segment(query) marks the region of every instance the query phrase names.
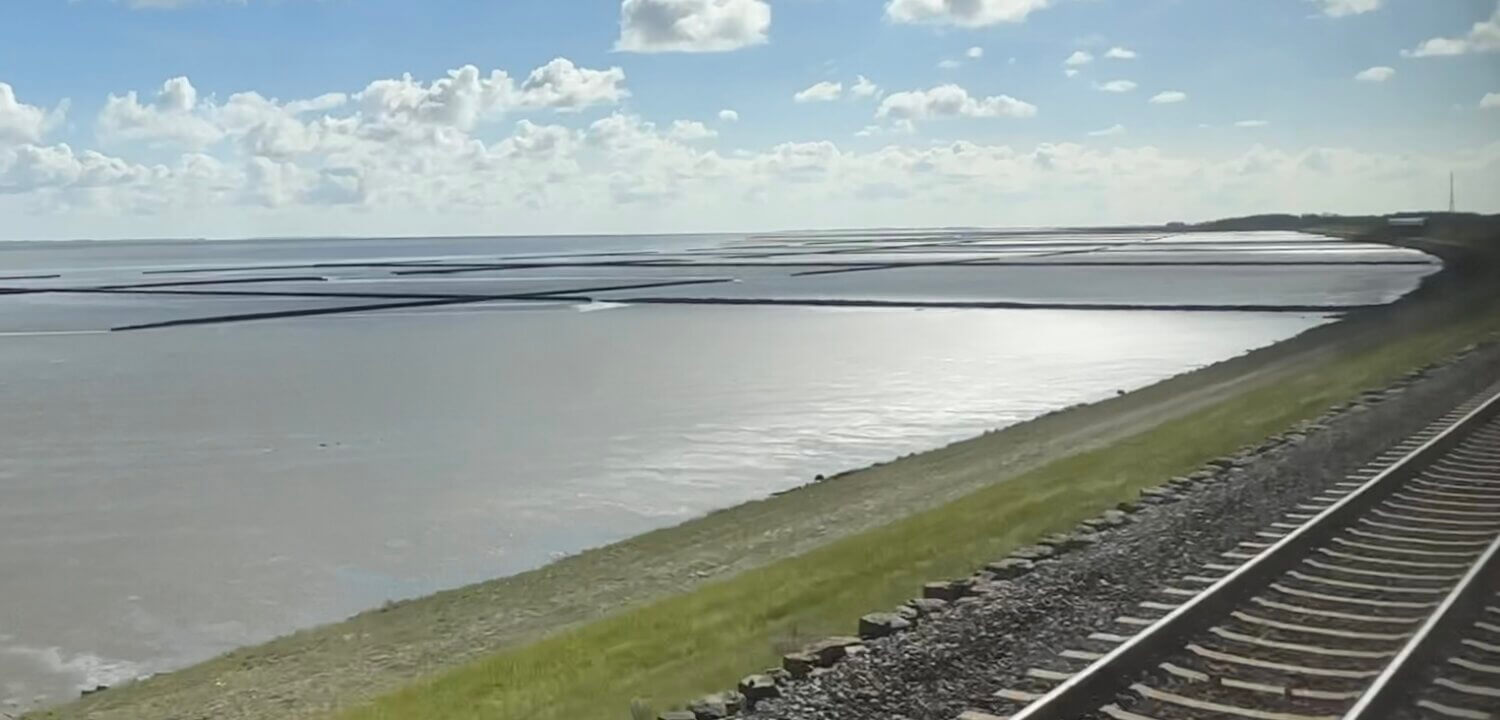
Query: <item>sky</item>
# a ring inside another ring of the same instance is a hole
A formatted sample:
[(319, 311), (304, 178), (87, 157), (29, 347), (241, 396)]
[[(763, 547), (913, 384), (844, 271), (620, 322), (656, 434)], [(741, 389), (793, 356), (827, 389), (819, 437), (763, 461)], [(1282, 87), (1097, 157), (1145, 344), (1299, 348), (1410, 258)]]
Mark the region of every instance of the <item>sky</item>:
[(5, 0), (0, 6), (0, 240), (109, 238), (730, 232), (843, 227), (1099, 225), (1195, 220), (1260, 212), (1366, 213), (1446, 208), (1449, 172), (1455, 174), (1459, 209), (1500, 213), (1500, 4), (1493, 0), (433, 0)]

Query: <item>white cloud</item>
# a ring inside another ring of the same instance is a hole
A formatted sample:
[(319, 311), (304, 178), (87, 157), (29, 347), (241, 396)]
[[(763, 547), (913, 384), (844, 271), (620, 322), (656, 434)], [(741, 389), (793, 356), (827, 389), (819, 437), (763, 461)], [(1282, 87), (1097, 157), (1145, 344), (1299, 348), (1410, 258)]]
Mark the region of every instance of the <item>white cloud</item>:
[(535, 108), (549, 108), (561, 111), (576, 111), (593, 105), (617, 104), (630, 94), (624, 87), (625, 75), (620, 67), (612, 67), (606, 70), (596, 70), (576, 67), (569, 59), (559, 57), (534, 70), (520, 87), (520, 106)]
[(851, 97), (858, 98), (867, 98), (879, 96), (880, 91), (880, 87), (862, 75), (858, 75), (855, 82), (849, 89)]
[(1137, 86), (1135, 82), (1128, 80), (1115, 80), (1095, 85), (1096, 89), (1104, 92), (1117, 93), (1124, 93), (1133, 91)]
[(154, 175), (152, 169), (90, 150), (76, 154), (67, 143), (44, 147), (27, 144), (0, 154), (0, 193), (9, 194), (64, 187), (93, 188), (147, 181)]
[(493, 148), (493, 154), (510, 159), (524, 159), (530, 161), (543, 161), (571, 155), (575, 150), (579, 140), (578, 133), (560, 125), (542, 125), (523, 119), (515, 124), (514, 134), (503, 140)]
[(408, 74), (399, 79), (376, 80), (354, 96), (366, 117), (391, 129), (411, 124), (444, 125), (467, 131), (482, 119), (518, 109), (550, 109), (567, 113), (600, 104), (616, 104), (630, 94), (624, 87), (625, 74), (618, 66), (603, 70), (580, 68), (566, 58), (557, 58), (531, 72), (519, 88), (508, 74), (497, 69), (484, 76), (476, 66), (468, 65), (448, 72), (448, 76), (425, 85)]
[(883, 100), (876, 114), (876, 118), (913, 121), (939, 117), (991, 118), (995, 117), (1028, 118), (1037, 115), (1036, 106), (1005, 95), (987, 97), (982, 99), (971, 97), (964, 88), (953, 84), (945, 84), (928, 89), (900, 92), (889, 95)]
[(739, 115), (736, 111), (729, 109), (719, 110), (718, 117), (721, 122), (733, 123), (739, 121)]
[(1269, 126), (1269, 122), (1264, 120), (1242, 120), (1234, 123), (1235, 127), (1246, 128), (1254, 128)]
[(253, 157), (246, 166), (247, 178), (243, 196), (247, 202), (261, 205), (270, 208), (280, 207), (299, 202), (303, 195), (304, 190), (310, 183), (310, 173), (291, 162), (280, 162), (264, 157)]
[(1104, 57), (1112, 59), (1135, 59), (1139, 56), (1135, 51), (1116, 46), (1112, 48), (1105, 53)]
[(618, 112), (592, 122), (585, 133), (586, 138), (591, 144), (616, 150), (626, 150), (646, 144), (644, 141), (655, 134), (655, 128), (653, 124), (643, 121), (637, 116), (625, 115)]
[(445, 125), (464, 130), (470, 129), (484, 116), (499, 113), (519, 102), (513, 79), (503, 71), (493, 70), (487, 77), (471, 64), (448, 72), (448, 76), (425, 85), (408, 74), (398, 79), (385, 79), (374, 81), (354, 96), (366, 117), (387, 126), (422, 124)]
[(1064, 71), (1065, 76), (1069, 78), (1075, 77), (1079, 74), (1079, 70), (1072, 68), (1066, 68)]
[(949, 58), (941, 60), (937, 63), (937, 67), (941, 69), (948, 70), (956, 69), (962, 66), (966, 60), (974, 60), (982, 58), (984, 53), (983, 47), (974, 46), (967, 49), (963, 54), (961, 58)]
[(1170, 90), (1161, 92), (1150, 98), (1149, 102), (1153, 104), (1171, 104), (1184, 102), (1188, 99), (1188, 95), (1182, 91)]
[(841, 96), (843, 88), (841, 83), (829, 81), (822, 81), (794, 94), (794, 101), (800, 103), (833, 101)]
[(1342, 17), (1370, 12), (1380, 8), (1383, 0), (1311, 0), (1321, 4), (1323, 14), (1330, 17)]
[(277, 158), (347, 149), (357, 142), (361, 119), (354, 117), (336, 119), (326, 116), (305, 121), (298, 116), (306, 113), (343, 107), (349, 98), (341, 94), (331, 94), (305, 101), (293, 101), (283, 105), (253, 92), (233, 94), (224, 105), (213, 108), (210, 118), (225, 135), (238, 138), (243, 149), (249, 154)]
[(598, 207), (599, 198), (607, 199), (603, 206), (661, 205), (676, 200), (693, 188), (709, 194), (725, 191), (723, 185), (729, 172), (738, 165), (710, 150), (700, 150), (658, 130), (655, 125), (635, 117), (617, 113), (593, 123), (585, 134), (587, 152), (581, 152), (578, 161), (583, 170), (564, 185), (540, 184), (544, 193), (564, 193), (567, 202)]
[(1092, 62), (1094, 58), (1089, 52), (1082, 50), (1077, 50), (1064, 60), (1064, 65), (1070, 67), (1078, 67)]
[(178, 77), (167, 80), (158, 94), (156, 106), (164, 112), (190, 112), (197, 104), (197, 91), (186, 77)]
[[(225, 102), (202, 98), (186, 77), (169, 80), (153, 100), (144, 104), (134, 92), (110, 97), (99, 117), (96, 134), (105, 141), (137, 141), (156, 147), (175, 145), (195, 150), (228, 141), (247, 161), (226, 171), (243, 175), (237, 195), (258, 205), (277, 206), (287, 203), (363, 203), (386, 186), (403, 184), (402, 176), (425, 176), (449, 167), (455, 177), (474, 171), (492, 172), (496, 162), (550, 163), (570, 141), (565, 128), (520, 123), (514, 136), (489, 146), (467, 134), (480, 124), (512, 111), (545, 109), (564, 114), (595, 105), (616, 103), (627, 97), (622, 70), (581, 68), (561, 57), (531, 72), (519, 86), (506, 72), (495, 70), (483, 75), (474, 65), (461, 67), (428, 84), (410, 77), (376, 80), (353, 94), (335, 92), (284, 102), (251, 92), (234, 93)], [(201, 186), (206, 164), (200, 160), (187, 170)], [(576, 170), (563, 158), (546, 170), (555, 174)], [(187, 191), (196, 198), (208, 191)], [(431, 183), (446, 182), (435, 176)]]
[[(625, 78), (557, 62), (528, 75), (460, 68), (436, 79), (379, 79), (364, 90), (276, 100), (250, 91), (216, 96), (183, 80), (134, 101), (156, 120), (189, 117), (210, 124), (219, 139), (205, 150), (175, 156), (137, 143), (99, 152), (63, 145), (41, 146), (30, 133), (0, 151), (0, 235), (45, 237), (70, 235), (468, 233), (503, 220), (519, 231), (664, 231), (708, 228), (751, 229), (767, 222), (764, 207), (777, 207), (775, 224), (812, 226), (858, 216), (867, 224), (978, 222), (1002, 210), (1009, 222), (1024, 223), (1161, 221), (1179, 213), (1189, 219), (1265, 209), (1368, 211), (1408, 205), (1439, 168), (1455, 167), (1476, 196), (1500, 198), (1500, 142), (1439, 156), (1419, 150), (1386, 155), (1338, 148), (1257, 148), (1241, 154), (1222, 147), (1167, 150), (1131, 141), (1122, 128), (1109, 127), (1070, 143), (1023, 146), (901, 137), (920, 123), (939, 118), (1032, 117), (1037, 107), (1003, 95), (976, 97), (956, 84), (895, 94), (873, 103), (875, 119), (846, 148), (827, 140), (721, 151), (709, 138), (722, 127), (687, 120), (652, 122), (618, 112), (576, 129), (528, 115), (508, 130), (497, 122), (511, 112), (542, 109), (567, 112), (588, 104), (622, 102)], [(881, 96), (874, 83), (863, 76), (840, 87), (850, 98)], [(1264, 132), (1244, 130), (1246, 141), (1271, 137)], [(576, 116), (554, 121), (578, 126)]]
[(143, 105), (135, 91), (130, 91), (124, 96), (109, 95), (97, 121), (97, 132), (104, 141), (140, 140), (155, 144), (178, 144), (192, 148), (203, 148), (216, 142), (224, 136), (224, 132), (212, 122), (196, 111), (198, 107), (197, 92), (187, 77), (176, 77), (166, 81), (152, 102)]
[(764, 0), (622, 0), (620, 20), (620, 36), (615, 46), (616, 50), (647, 53), (656, 52), (723, 52), (765, 43), (771, 22), (771, 6)]
[[(0, 150), (0, 236), (38, 238), (92, 236), (287, 234), (473, 233), (502, 219), (519, 232), (687, 231), (697, 229), (749, 230), (766, 227), (765, 207), (777, 207), (777, 225), (822, 227), (857, 215), (868, 225), (982, 223), (999, 211), (1016, 224), (1125, 224), (1242, 214), (1274, 207), (1293, 212), (1370, 212), (1408, 205), (1455, 169), (1490, 212), (1500, 196), (1500, 142), (1456, 149), (1450, 154), (1368, 152), (1344, 148), (1279, 149), (1260, 145), (1240, 153), (1173, 152), (1145, 145), (1132, 147), (1119, 140), (1025, 146), (958, 141), (878, 144), (857, 152), (828, 141), (801, 142), (720, 154), (712, 147), (673, 139), (675, 125), (662, 127), (618, 112), (580, 130), (519, 120), (513, 133), (496, 142), (482, 142), (450, 126), (434, 126), (434, 136), (419, 144), (355, 133), (349, 147), (313, 155), (221, 161), (196, 152), (159, 166), (59, 147)], [(860, 134), (884, 136), (908, 129), (901, 123), (885, 122)], [(260, 99), (284, 114), (291, 103)], [(243, 114), (260, 105), (242, 98)]]
[(844, 156), (835, 144), (829, 141), (814, 141), (795, 143), (783, 143), (752, 157), (750, 170), (755, 174), (798, 183), (826, 182), (840, 169)]
[(686, 142), (700, 141), (717, 137), (717, 132), (709, 128), (701, 122), (693, 121), (675, 120), (668, 135), (673, 139)]
[(1402, 56), (1414, 58), (1450, 56), (1466, 54), (1470, 49), (1470, 45), (1464, 38), (1432, 38), (1422, 43), (1414, 50), (1402, 50)]
[(247, 202), (271, 208), (302, 204), (324, 206), (352, 205), (364, 202), (368, 197), (367, 179), (361, 171), (355, 168), (341, 167), (315, 169), (303, 167), (291, 162), (279, 162), (263, 157), (253, 157), (246, 167), (245, 198)]
[(1500, 2), (1488, 19), (1474, 23), (1468, 33), (1462, 37), (1436, 37), (1425, 41), (1412, 50), (1403, 50), (1402, 55), (1408, 57), (1426, 57), (1447, 56), (1500, 51)]
[(285, 108), (288, 113), (298, 115), (310, 112), (321, 112), (338, 108), (346, 104), (349, 100), (349, 96), (344, 93), (334, 92), (321, 95), (307, 100), (293, 101), (286, 103)]
[(1087, 134), (1094, 137), (1105, 137), (1124, 135), (1126, 131), (1124, 125), (1116, 124), (1108, 128), (1089, 132)]
[(1500, 109), (1500, 93), (1492, 92), (1484, 95), (1481, 99), (1479, 105), (1480, 109)]
[(1388, 80), (1396, 74), (1395, 69), (1387, 66), (1373, 66), (1358, 73), (1354, 76), (1356, 81), (1375, 83), (1382, 83)]
[(871, 137), (885, 135), (908, 135), (916, 132), (915, 122), (909, 120), (899, 120), (887, 126), (877, 125), (867, 125), (853, 134), (857, 137)]
[(885, 18), (894, 22), (977, 27), (1006, 22), (1023, 22), (1031, 12), (1047, 8), (1052, 0), (888, 0), (885, 7)]
[(20, 102), (9, 84), (0, 82), (0, 146), (12, 143), (38, 143), (48, 131), (62, 120), (67, 107), (64, 103), (50, 113), (39, 107)]

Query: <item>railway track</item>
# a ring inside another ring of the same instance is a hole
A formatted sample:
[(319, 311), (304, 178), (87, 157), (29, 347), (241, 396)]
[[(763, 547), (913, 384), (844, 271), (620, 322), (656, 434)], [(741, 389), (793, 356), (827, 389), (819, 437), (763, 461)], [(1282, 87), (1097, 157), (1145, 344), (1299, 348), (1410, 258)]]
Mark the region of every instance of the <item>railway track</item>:
[(982, 711), (966, 712), (961, 720), (1069, 720), (1106, 717), (1115, 720), (1196, 720), (1200, 718), (1241, 718), (1251, 720), (1371, 720), (1375, 718), (1456, 718), (1460, 720), (1500, 720), (1500, 427), (1500, 393), (1470, 400), (1382, 455), (1195, 574), (1182, 577), (1103, 632), (1097, 632), (1058, 654), (1052, 663), (1029, 669), (1023, 682), (996, 694)]

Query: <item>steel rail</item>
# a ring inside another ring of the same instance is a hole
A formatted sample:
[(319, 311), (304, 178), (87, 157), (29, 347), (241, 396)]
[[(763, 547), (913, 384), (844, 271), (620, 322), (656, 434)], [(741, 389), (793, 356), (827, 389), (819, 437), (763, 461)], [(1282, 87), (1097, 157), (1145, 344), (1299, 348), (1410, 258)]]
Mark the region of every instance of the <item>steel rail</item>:
[(1394, 707), (1413, 690), (1424, 672), (1431, 670), (1436, 653), (1443, 648), (1445, 642), (1461, 631), (1464, 623), (1480, 613), (1486, 595), (1492, 590), (1500, 570), (1500, 537), (1496, 537), (1481, 557), (1404, 647), (1390, 664), (1344, 716), (1344, 720), (1376, 720), (1389, 717)]
[(1500, 393), (1496, 393), (1462, 418), (1364, 483), (1361, 487), (1324, 510), (1245, 563), (1012, 716), (1009, 720), (1073, 720), (1096, 712), (1126, 689), (1137, 675), (1180, 648), (1187, 638), (1204, 631), (1242, 603), (1252, 592), (1261, 589), (1297, 565), (1318, 546), (1385, 499), (1405, 481), (1413, 477), (1467, 439), (1471, 430), (1500, 414)]

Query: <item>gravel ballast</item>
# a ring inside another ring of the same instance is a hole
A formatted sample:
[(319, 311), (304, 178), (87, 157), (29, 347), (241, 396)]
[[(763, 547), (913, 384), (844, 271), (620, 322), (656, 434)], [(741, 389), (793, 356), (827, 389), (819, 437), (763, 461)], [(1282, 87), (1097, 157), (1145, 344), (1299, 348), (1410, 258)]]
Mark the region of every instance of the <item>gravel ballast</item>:
[[(1025, 674), (1028, 668), (1051, 668), (1065, 673), (1083, 665), (1062, 666), (1057, 653), (1064, 648), (1089, 648), (1089, 633), (1118, 631), (1113, 618), (1134, 614), (1139, 601), (1161, 598), (1157, 590), (1247, 540), (1288, 511), (1459, 404), (1492, 386), (1500, 366), (1500, 346), (1491, 343), (1469, 350), (1303, 424), (1258, 449), (1165, 485), (1166, 493), (1152, 492), (1124, 524), (1100, 518), (1090, 529), (1099, 532), (1058, 557), (1040, 560), (1032, 570), (998, 557), (976, 593), (924, 613), (912, 629), (865, 641), (868, 649), (816, 674), (780, 685), (779, 697), (762, 700), (745, 716), (765, 720), (953, 720), (966, 711), (997, 708), (996, 691), (1036, 686)], [(943, 590), (930, 586), (928, 596)], [(914, 598), (925, 590), (913, 587)]]

